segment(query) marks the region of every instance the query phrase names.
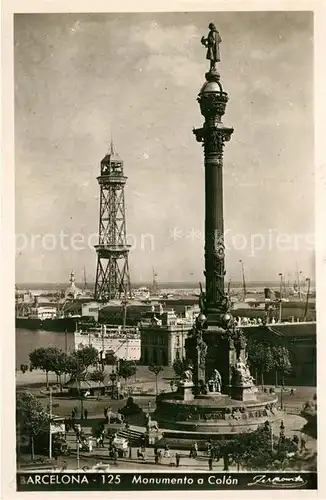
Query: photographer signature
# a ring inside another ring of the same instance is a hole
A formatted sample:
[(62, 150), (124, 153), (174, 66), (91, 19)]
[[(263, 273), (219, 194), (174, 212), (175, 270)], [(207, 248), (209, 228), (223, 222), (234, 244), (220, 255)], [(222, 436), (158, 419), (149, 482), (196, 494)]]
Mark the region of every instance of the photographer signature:
[(303, 486), (308, 482), (302, 478), (301, 475), (291, 476), (276, 476), (270, 477), (263, 474), (254, 476), (252, 482), (248, 483), (248, 486), (260, 485), (264, 487), (275, 487), (294, 488), (298, 488)]

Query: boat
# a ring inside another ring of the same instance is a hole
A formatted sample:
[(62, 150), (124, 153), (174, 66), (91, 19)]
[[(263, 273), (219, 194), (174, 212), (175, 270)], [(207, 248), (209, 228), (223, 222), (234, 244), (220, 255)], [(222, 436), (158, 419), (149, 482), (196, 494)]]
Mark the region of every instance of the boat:
[(140, 361), (141, 352), (140, 333), (138, 327), (132, 327), (112, 325), (102, 325), (96, 324), (91, 326), (79, 323), (74, 334), (75, 351), (87, 346), (92, 346), (100, 353), (103, 359), (109, 356), (114, 356), (118, 359), (132, 360), (136, 361)]

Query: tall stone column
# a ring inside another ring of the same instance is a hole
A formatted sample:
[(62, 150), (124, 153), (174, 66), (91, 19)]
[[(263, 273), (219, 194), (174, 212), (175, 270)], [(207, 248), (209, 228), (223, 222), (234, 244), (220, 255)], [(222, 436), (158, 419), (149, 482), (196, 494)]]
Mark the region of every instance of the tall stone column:
[(228, 308), (225, 302), (226, 298), (224, 292), (225, 260), (224, 229), (223, 198), (223, 151), (225, 142), (229, 141), (233, 132), (233, 128), (225, 127), (222, 122), (222, 117), (225, 112), (228, 97), (227, 93), (223, 91), (219, 73), (214, 69), (206, 73), (206, 81), (201, 90), (197, 99), (199, 103), (201, 112), (205, 119), (203, 127), (193, 131), (198, 142), (203, 142), (205, 163), (205, 273), (206, 283), (205, 314), (226, 312)]
[(202, 127), (193, 130), (198, 142), (202, 143), (204, 150), (205, 180), (205, 270), (206, 290), (201, 299), (201, 310), (205, 319), (202, 337), (207, 346), (207, 351), (205, 355), (205, 379), (209, 382), (216, 368), (221, 374), (224, 392), (228, 392), (232, 376), (232, 349), (230, 339), (233, 326), (233, 321), (230, 312), (230, 303), (227, 295), (224, 291), (225, 267), (224, 223), (223, 202), (223, 155), (225, 142), (229, 141), (233, 132), (233, 128), (227, 127), (222, 122), (228, 100), (228, 94), (223, 90), (219, 73), (216, 68), (216, 63), (220, 61), (219, 46), (222, 40), (214, 24), (210, 23), (209, 27), (210, 31), (207, 38), (203, 37), (201, 41), (207, 48), (207, 57), (210, 61), (210, 69), (205, 75), (205, 82), (200, 91), (197, 99), (204, 122)]

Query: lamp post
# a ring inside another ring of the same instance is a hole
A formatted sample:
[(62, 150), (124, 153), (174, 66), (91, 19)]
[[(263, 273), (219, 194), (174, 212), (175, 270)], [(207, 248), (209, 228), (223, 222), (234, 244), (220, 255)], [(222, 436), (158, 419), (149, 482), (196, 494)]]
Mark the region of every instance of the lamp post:
[(280, 279), (280, 290), (279, 307), (279, 322), (283, 321), (282, 320), (282, 300), (283, 282), (283, 274), (281, 273), (279, 273)]
[(77, 466), (77, 470), (79, 470), (80, 466), (80, 437), (79, 439), (77, 432), (76, 435), (76, 450)]
[(52, 459), (52, 431), (51, 427), (52, 421), (52, 408), (53, 404), (52, 397), (52, 387), (50, 387), (49, 394), (49, 459)]
[(246, 298), (246, 286), (245, 277), (244, 264), (242, 260), (239, 260), (240, 265), (241, 263), (242, 275), (243, 287), (243, 291), (244, 301)]
[(304, 315), (304, 321), (308, 320), (307, 319), (308, 307), (309, 302), (310, 288), (311, 284), (311, 280), (310, 278), (306, 278), (306, 280), (305, 280), (308, 284), (307, 294), (306, 299)]
[(284, 422), (282, 419), (280, 426), (280, 440), (283, 440), (285, 436), (285, 429)]

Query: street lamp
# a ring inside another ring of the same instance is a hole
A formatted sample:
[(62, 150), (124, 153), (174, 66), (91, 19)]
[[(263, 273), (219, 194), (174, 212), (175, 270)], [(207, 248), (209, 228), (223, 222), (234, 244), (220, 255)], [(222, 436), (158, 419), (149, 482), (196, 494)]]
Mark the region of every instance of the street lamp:
[(281, 383), (281, 394), (280, 392), (281, 397), (280, 402), (281, 410), (283, 410), (283, 380)]
[(308, 286), (306, 300), (304, 315), (304, 321), (308, 320), (307, 319), (308, 307), (309, 301), (310, 289), (311, 283), (311, 279), (307, 277), (305, 281), (308, 283)]
[(282, 419), (280, 426), (280, 440), (283, 440), (285, 436), (285, 429), (284, 422)]
[(80, 466), (80, 439), (77, 435), (77, 432), (76, 435), (76, 450), (77, 466), (77, 470), (79, 470)]
[(282, 300), (283, 282), (283, 274), (281, 273), (279, 273), (280, 279), (280, 290), (279, 307), (279, 322), (283, 321), (282, 320)]

